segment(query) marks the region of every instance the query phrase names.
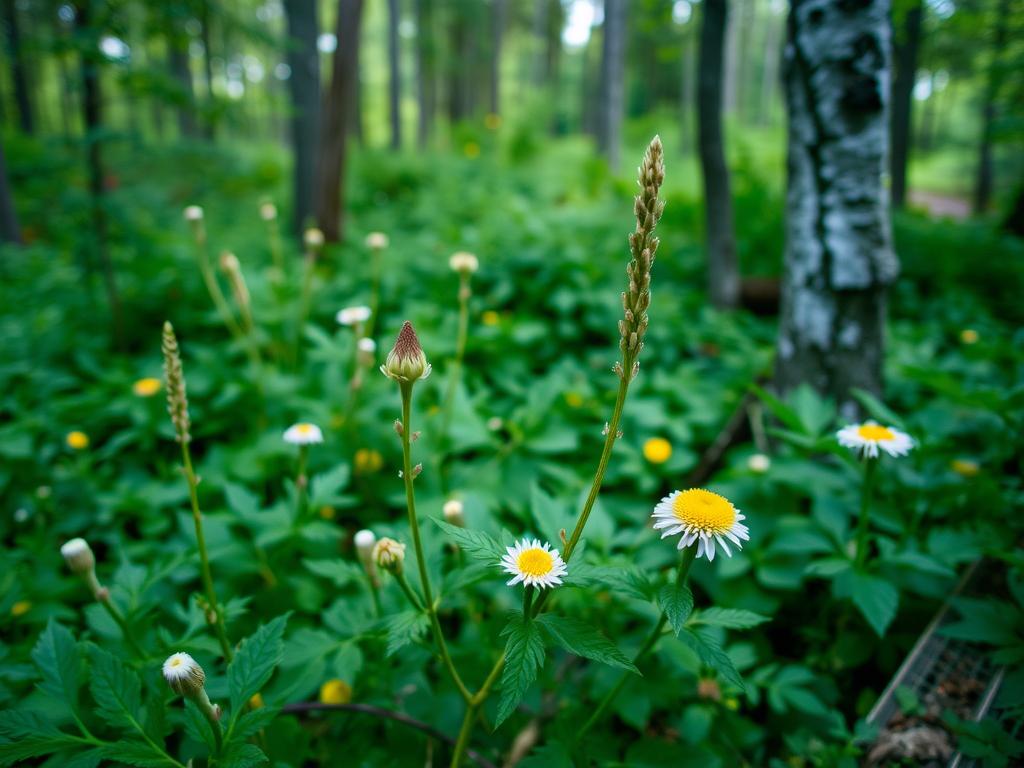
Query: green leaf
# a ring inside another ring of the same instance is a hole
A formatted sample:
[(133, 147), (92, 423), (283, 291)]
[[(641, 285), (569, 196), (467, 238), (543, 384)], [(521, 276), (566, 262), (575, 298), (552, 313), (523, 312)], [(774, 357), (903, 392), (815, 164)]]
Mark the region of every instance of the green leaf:
[(537, 526), (537, 531), (542, 537), (553, 541), (557, 539), (561, 530), (568, 528), (573, 525), (573, 515), (567, 504), (560, 502), (546, 493), (535, 481), (530, 487), (530, 506), (534, 522)]
[(832, 578), (851, 569), (851, 562), (844, 558), (829, 557), (814, 561), (807, 565), (803, 572), (808, 575), (819, 576), (825, 578)]
[(674, 582), (662, 587), (658, 593), (658, 604), (665, 613), (674, 632), (678, 637), (693, 609), (694, 602), (691, 590), (685, 584), (677, 586)]
[(790, 429), (797, 432), (804, 433), (804, 426), (795, 409), (782, 401), (774, 395), (756, 384), (751, 384), (750, 389), (765, 405), (771, 413)]
[(283, 652), (283, 633), (289, 614), (284, 614), (259, 628), (253, 635), (242, 641), (234, 658), (228, 669), (228, 680), (233, 718), (239, 714), (243, 705), (267, 682), (281, 659)]
[(340, 498), (340, 493), (349, 482), (350, 474), (350, 468), (348, 464), (342, 464), (331, 470), (313, 477), (310, 486), (310, 498), (309, 503), (311, 507), (318, 508), (322, 506), (335, 504)]
[(748, 629), (770, 620), (769, 617), (750, 611), (742, 609), (711, 607), (701, 611), (692, 618), (690, 623), (695, 625), (700, 624), (723, 627), (730, 629)]
[(44, 692), (61, 702), (65, 703), (73, 712), (76, 708), (79, 666), (80, 661), (78, 647), (71, 632), (51, 619), (32, 651), (32, 657), (42, 674), (43, 680), (37, 686)]
[(104, 755), (109, 761), (135, 766), (139, 768), (156, 768), (177, 767), (178, 763), (165, 754), (157, 751), (147, 743), (139, 741), (122, 740), (102, 748)]
[(90, 655), (92, 668), (89, 680), (91, 693), (98, 706), (98, 714), (113, 725), (134, 727), (141, 722), (141, 683), (137, 673), (120, 659), (99, 647), (90, 646)]
[(742, 691), (744, 687), (743, 682), (731, 659), (718, 643), (709, 637), (700, 634), (688, 628), (684, 628), (679, 634), (679, 639), (694, 651), (705, 665), (712, 668), (725, 680)]
[(498, 564), (506, 553), (505, 548), (495, 539), (482, 531), (455, 526), (435, 518), (431, 518), (453, 542), (457, 544), (466, 554), (476, 559), (489, 562), (494, 565)]
[(0, 743), (0, 765), (11, 765), (28, 759), (45, 755), (67, 748), (82, 745), (81, 740), (62, 732), (51, 722), (34, 713), (14, 710), (0, 711), (0, 737), (6, 743)]
[(633, 662), (613, 643), (590, 625), (577, 619), (549, 614), (543, 614), (536, 619), (558, 645), (570, 652), (582, 657), (640, 674)]
[(879, 637), (883, 636), (896, 614), (899, 600), (899, 591), (882, 578), (865, 573), (854, 571), (850, 576), (850, 596), (861, 613)]
[(303, 566), (308, 570), (317, 575), (332, 581), (337, 587), (342, 588), (354, 583), (358, 583), (366, 577), (362, 566), (337, 558), (315, 560), (309, 559), (303, 560)]
[(858, 388), (851, 388), (850, 393), (864, 408), (868, 415), (883, 424), (896, 427), (902, 430), (905, 428), (902, 419), (893, 411), (886, 406), (873, 394), (865, 390)]
[(268, 762), (268, 758), (256, 745), (239, 742), (233, 742), (225, 751), (225, 753), (215, 762), (219, 768), (249, 768)]
[(907, 567), (925, 573), (948, 578), (955, 578), (955, 572), (950, 568), (932, 557), (916, 551), (904, 551), (884, 559), (883, 564)]
[(502, 631), (502, 636), (507, 636), (505, 669), (502, 678), (502, 692), (495, 723), (495, 729), (515, 711), (527, 691), (536, 679), (545, 657), (544, 645), (539, 628), (535, 622), (525, 619), (522, 614), (515, 614)]
[(232, 733), (231, 741), (245, 741), (251, 736), (268, 727), (279, 713), (279, 709), (267, 706), (263, 706), (246, 712), (240, 717)]
[(406, 645), (419, 639), (429, 626), (429, 619), (425, 612), (409, 609), (388, 618), (386, 626), (388, 638), (386, 656), (391, 656)]

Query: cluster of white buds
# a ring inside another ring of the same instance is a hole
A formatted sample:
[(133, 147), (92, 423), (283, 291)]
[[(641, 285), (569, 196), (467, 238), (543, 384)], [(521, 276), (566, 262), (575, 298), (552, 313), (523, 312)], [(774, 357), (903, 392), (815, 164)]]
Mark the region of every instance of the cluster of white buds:
[(479, 264), (477, 256), (469, 252), (460, 251), (451, 255), (449, 259), (449, 266), (453, 271), (466, 275), (474, 273), (478, 270)]
[(375, 564), (383, 570), (397, 576), (402, 574), (404, 564), (406, 545), (385, 536), (376, 542), (372, 551), (372, 557)]
[(366, 237), (365, 243), (370, 249), (378, 251), (382, 250), (388, 247), (389, 243), (389, 239), (387, 235), (381, 232), (371, 232)]
[(428, 362), (410, 321), (405, 321), (393, 347), (380, 369), (385, 376), (401, 383), (412, 383), (418, 380), (427, 378), (431, 371), (432, 367)]
[(374, 554), (374, 550), (376, 543), (376, 537), (374, 533), (366, 528), (357, 532), (354, 538), (354, 542), (358, 558), (362, 564), (373, 587), (379, 586), (379, 576), (376, 569)]
[(443, 504), (443, 513), (446, 523), (460, 527), (465, 527), (464, 509), (462, 501), (456, 499), (452, 499)]
[(187, 653), (179, 652), (173, 654), (165, 660), (162, 666), (162, 673), (167, 683), (173, 691), (194, 702), (212, 724), (214, 728), (219, 728), (218, 722), (221, 715), (221, 709), (219, 705), (212, 704), (205, 689), (205, 673), (202, 667)]
[(70, 571), (81, 578), (87, 585), (95, 598), (99, 600), (106, 599), (109, 593), (107, 589), (100, 584), (95, 572), (95, 557), (87, 541), (82, 538), (74, 538), (62, 545), (60, 550)]

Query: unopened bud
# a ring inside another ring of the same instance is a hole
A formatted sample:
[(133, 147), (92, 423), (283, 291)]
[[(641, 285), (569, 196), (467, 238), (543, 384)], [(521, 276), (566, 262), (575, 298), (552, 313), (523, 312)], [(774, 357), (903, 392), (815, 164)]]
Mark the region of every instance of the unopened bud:
[(354, 542), (358, 557), (364, 568), (373, 586), (378, 586), (378, 576), (376, 570), (374, 558), (374, 550), (376, 542), (376, 537), (374, 533), (366, 528), (356, 533), (354, 538)]
[(277, 208), (273, 203), (265, 202), (259, 208), (260, 217), (267, 222), (275, 220), (277, 217)]
[(401, 330), (392, 349), (389, 353), (385, 362), (380, 368), (381, 372), (386, 376), (397, 381), (407, 383), (427, 378), (431, 371), (431, 366), (428, 362), (415, 332), (410, 322), (406, 320)]
[(452, 525), (460, 527), (465, 527), (464, 509), (462, 501), (455, 499), (451, 499), (444, 504), (443, 511), (445, 521)]
[(366, 246), (374, 250), (382, 250), (387, 247), (389, 243), (389, 239), (386, 234), (379, 232), (370, 232), (366, 238)]
[(423, 471), (423, 467), (422, 463), (418, 463), (413, 467), (412, 471), (412, 475), (413, 479), (417, 478)]
[(184, 210), (184, 217), (186, 221), (193, 222), (203, 221), (204, 216), (204, 211), (199, 205), (189, 205)]
[(394, 430), (398, 436), (402, 436), (404, 432), (404, 428), (401, 421), (397, 418), (394, 423)]
[(205, 680), (205, 673), (201, 666), (187, 653), (179, 652), (168, 657), (164, 663), (162, 669), (163, 675), (168, 684), (175, 692), (188, 698), (197, 697), (203, 691)]
[(84, 575), (93, 571), (95, 567), (95, 557), (88, 543), (83, 538), (74, 538), (62, 545), (61, 552), (70, 570), (77, 575)]
[(317, 252), (323, 247), (325, 240), (323, 232), (315, 227), (305, 230), (303, 239), (305, 247), (312, 252)]
[(376, 542), (372, 552), (373, 560), (378, 567), (396, 576), (402, 574), (405, 555), (405, 545), (391, 538), (385, 537)]
[(468, 252), (456, 252), (449, 258), (449, 265), (452, 270), (459, 273), (467, 274), (471, 274), (477, 271), (479, 264), (477, 257), (473, 254)]

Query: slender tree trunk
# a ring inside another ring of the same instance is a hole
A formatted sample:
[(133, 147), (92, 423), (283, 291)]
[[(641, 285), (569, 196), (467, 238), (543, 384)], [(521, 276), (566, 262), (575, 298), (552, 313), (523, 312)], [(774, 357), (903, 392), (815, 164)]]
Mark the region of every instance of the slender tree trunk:
[(415, 0), (417, 34), (416, 53), (418, 111), (417, 141), (420, 148), (426, 147), (429, 142), (435, 117), (436, 107), (436, 51), (434, 43), (433, 12), (433, 0)]
[(167, 36), (167, 41), (170, 70), (179, 87), (178, 123), (180, 137), (194, 138), (198, 134), (195, 116), (195, 99), (188, 47), (188, 37), (183, 25), (172, 24)]
[(22, 244), (22, 238), (13, 202), (2, 143), (0, 141), (0, 242), (12, 244)]
[(782, 28), (781, 22), (772, 15), (765, 22), (765, 32), (760, 95), (757, 122), (765, 126), (771, 122), (772, 109), (775, 101), (779, 75), (779, 66), (781, 58), (780, 35)]
[(621, 145), (621, 131), (624, 109), (625, 50), (626, 44), (627, 0), (605, 0), (602, 72), (602, 96), (599, 111), (600, 126), (599, 133), (599, 145), (607, 159), (610, 169), (617, 171), (620, 163)]
[(680, 148), (685, 153), (689, 153), (692, 149), (695, 134), (694, 125), (694, 118), (696, 99), (697, 65), (697, 47), (692, 23), (688, 23), (683, 40), (681, 88), (682, 107), (680, 117), (681, 125)]
[[(87, 161), (93, 230), (95, 249), (100, 265), (111, 314), (111, 332), (115, 347), (122, 347), (122, 311), (112, 259), (109, 250), (106, 214), (104, 200), (104, 174), (101, 139), (102, 129), (102, 102), (98, 45), (82, 45), (81, 52), (82, 107), (87, 149)], [(75, 24), (82, 38), (92, 41), (96, 32), (91, 28), (93, 0), (83, 0), (76, 4)]]
[(321, 139), (319, 191), (317, 202), (317, 218), (319, 227), (330, 242), (339, 241), (343, 235), (344, 187), (347, 154), (346, 129), (354, 103), (358, 63), (359, 33), (363, 9), (363, 0), (339, 0), (336, 26), (337, 48), (333, 54), (331, 82), (325, 98)]
[(389, 86), (389, 98), (391, 133), (391, 147), (397, 150), (402, 146), (401, 96), (401, 74), (399, 40), (399, 31), (400, 17), (399, 0), (388, 0), (388, 51), (390, 75)]
[(722, 46), (724, 53), (724, 67), (722, 77), (722, 109), (726, 114), (733, 115), (737, 109), (738, 90), (740, 86), (739, 79), (740, 33), (741, 29), (739, 9), (743, 0), (726, 0), (724, 40)]
[(726, 162), (722, 120), (723, 76), (723, 51), (728, 12), (727, 0), (704, 0), (702, 11), (699, 64), (698, 107), (698, 144), (704, 184), (709, 296), (715, 306), (721, 308), (736, 307), (739, 297), (739, 284), (729, 172)]
[(501, 114), (500, 84), (501, 76), (501, 62), (503, 29), (505, 22), (505, 0), (492, 0), (491, 13), (492, 28), (491, 33), (492, 47), (489, 74), (490, 74), (489, 93), (490, 98), (489, 113), (496, 115)]
[(357, 55), (353, 87), (351, 94), (352, 103), (349, 112), (349, 133), (361, 147), (365, 145), (365, 127), (363, 109), (363, 82), (360, 62)]
[(21, 35), (16, 0), (2, 0), (3, 18), (6, 34), (7, 52), (10, 63), (10, 73), (21, 131), (27, 134), (34, 134), (35, 124), (31, 93), (21, 40)]
[(897, 276), (898, 263), (891, 244), (888, 198), (881, 179), (888, 160), (890, 76), (889, 0), (870, 0), (854, 5), (844, 0), (792, 0), (788, 23), (788, 38), (784, 59), (784, 76), (788, 113), (788, 177), (785, 261), (776, 375), (777, 384), (783, 393), (804, 382), (836, 400), (845, 419), (857, 417), (857, 405), (849, 391), (855, 387), (881, 394), (886, 288)]
[(983, 104), (982, 127), (981, 141), (979, 146), (978, 167), (973, 209), (976, 214), (984, 213), (989, 205), (994, 184), (992, 158), (993, 150), (994, 128), (997, 110), (997, 102), (1003, 79), (1003, 68), (1002, 57), (1007, 41), (1009, 10), (1009, 0), (999, 0), (995, 24), (995, 36), (991, 60), (988, 72)]
[(555, 107), (553, 111), (551, 127), (553, 133), (558, 134), (565, 132), (565, 117), (564, 110), (560, 108), (561, 82), (562, 34), (564, 23), (564, 13), (561, 2), (557, 0), (548, 0), (546, 4), (545, 26), (544, 78), (548, 91), (548, 96)]
[(906, 175), (910, 144), (914, 87), (915, 85), (923, 15), (923, 0), (917, 0), (916, 4), (906, 11), (901, 38), (894, 45), (894, 59), (895, 75), (893, 81), (891, 138), (892, 142), (891, 163), (891, 188), (892, 204), (896, 209), (904, 206), (906, 191)]
[(211, 0), (202, 0), (200, 7), (200, 32), (203, 49), (203, 58), (207, 114), (204, 123), (204, 133), (207, 138), (212, 140), (216, 133), (216, 113), (214, 99), (211, 39), (210, 31), (211, 17), (210, 10)]
[(285, 5), (288, 35), (287, 59), (291, 72), (288, 82), (291, 105), (290, 131), (293, 159), (293, 213), (291, 225), (293, 234), (299, 237), (314, 213), (314, 196), (316, 181), (316, 153), (319, 145), (320, 111), (320, 67), (317, 40), (319, 32), (317, 12), (317, 0), (286, 0)]
[(921, 117), (916, 135), (914, 150), (926, 152), (931, 149), (933, 141), (935, 121), (935, 115), (939, 110), (940, 93), (935, 88), (935, 77), (933, 72), (930, 77), (930, 92), (921, 109)]

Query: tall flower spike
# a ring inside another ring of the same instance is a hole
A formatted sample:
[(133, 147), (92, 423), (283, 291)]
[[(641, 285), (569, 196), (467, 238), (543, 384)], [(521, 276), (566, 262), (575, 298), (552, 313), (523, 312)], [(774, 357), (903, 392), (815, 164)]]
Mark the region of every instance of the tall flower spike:
[(638, 181), (641, 191), (635, 199), (636, 230), (629, 235), (631, 259), (627, 267), (629, 282), (628, 290), (622, 293), (624, 317), (620, 322), (620, 346), (623, 356), (622, 362), (616, 364), (616, 370), (620, 377), (635, 378), (638, 368), (638, 358), (648, 325), (647, 309), (650, 303), (650, 281), (651, 271), (659, 241), (653, 233), (664, 209), (664, 202), (657, 197), (664, 178), (663, 150), (660, 137), (655, 135), (645, 153), (643, 161), (638, 170)]
[(401, 383), (407, 383), (427, 378), (431, 371), (432, 367), (428, 362), (410, 321), (405, 321), (393, 347), (380, 369), (384, 375)]
[(162, 345), (162, 350), (164, 358), (164, 369), (169, 413), (176, 433), (176, 440), (180, 443), (190, 443), (190, 421), (185, 382), (177, 340), (172, 325), (166, 321), (163, 328)]

